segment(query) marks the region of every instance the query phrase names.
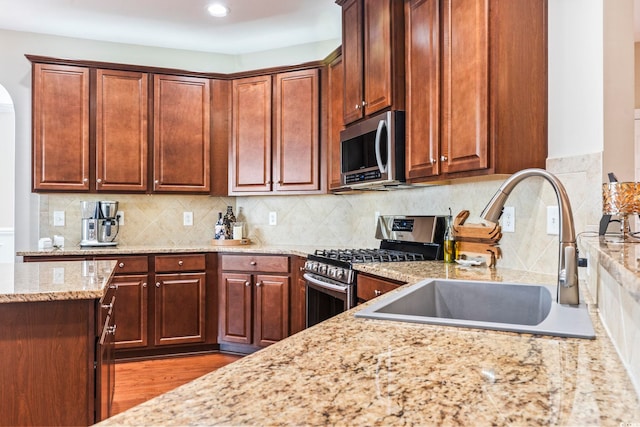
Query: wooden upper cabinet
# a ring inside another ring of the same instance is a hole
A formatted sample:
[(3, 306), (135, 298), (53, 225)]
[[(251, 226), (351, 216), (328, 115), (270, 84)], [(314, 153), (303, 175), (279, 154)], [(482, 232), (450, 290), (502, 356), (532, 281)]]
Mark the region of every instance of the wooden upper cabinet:
[(362, 0), (348, 0), (342, 6), (342, 47), (344, 74), (344, 123), (350, 123), (363, 117), (363, 111), (362, 104), (364, 100), (363, 75), (363, 40), (362, 25), (363, 17), (362, 12), (363, 4)]
[(407, 151), (407, 179), (411, 182), (492, 174), (509, 174), (525, 168), (544, 167), (547, 154), (547, 19), (546, 0), (515, 2), (491, 0), (409, 0), (405, 6), (406, 33)]
[(486, 168), (488, 164), (488, 139), (489, 103), (488, 93), (489, 37), (489, 0), (444, 0), (443, 39), (443, 86), (442, 99), (443, 109), (442, 113), (443, 125), (442, 129), (443, 167), (446, 172), (459, 172)]
[(344, 77), (343, 62), (342, 56), (332, 62), (328, 67), (328, 128), (327, 132), (328, 160), (328, 177), (329, 181), (328, 186), (330, 190), (341, 188), (341, 153), (340, 132), (344, 129), (343, 106)]
[(347, 124), (390, 107), (394, 109), (404, 110), (404, 21), (402, 0), (348, 0), (337, 2), (342, 5), (343, 21), (344, 100), (344, 120)]
[(188, 77), (168, 75), (154, 75), (154, 132), (153, 139), (154, 161), (154, 176), (153, 191), (158, 192), (210, 192), (210, 143), (211, 139), (210, 128), (210, 81), (205, 78)]
[(100, 191), (120, 191), (143, 192), (147, 190), (148, 114), (148, 77), (146, 73), (97, 69), (96, 74), (96, 189)]
[(320, 178), (319, 105), (319, 71), (315, 69), (276, 74), (275, 79), (275, 151), (273, 173), (275, 182), (274, 191), (299, 191), (320, 190)]
[(33, 142), (32, 187), (34, 191), (43, 190), (84, 191), (89, 190), (90, 159), (89, 154), (89, 69), (84, 67), (59, 65), (41, 64), (35, 63), (33, 67), (33, 113), (32, 128)]
[(440, 38), (439, 27), (440, 13), (439, 0), (415, 0), (405, 3), (406, 45), (406, 68), (407, 82), (406, 99), (407, 110), (406, 119), (406, 179), (434, 176), (440, 173), (440, 90)]
[(271, 109), (272, 85), (270, 74), (265, 76), (253, 77), (234, 80), (232, 99), (233, 107), (232, 130), (232, 137), (229, 161), (230, 181), (230, 192), (271, 192), (271, 133), (272, 113)]

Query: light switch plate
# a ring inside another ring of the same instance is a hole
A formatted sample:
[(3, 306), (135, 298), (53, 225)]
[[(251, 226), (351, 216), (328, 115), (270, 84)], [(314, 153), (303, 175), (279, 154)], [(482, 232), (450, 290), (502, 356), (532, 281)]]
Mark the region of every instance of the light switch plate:
[(65, 224), (65, 212), (63, 211), (54, 211), (53, 214), (53, 225), (63, 227)]
[(121, 227), (122, 226), (125, 224), (125, 216), (124, 211), (119, 211), (121, 210), (117, 211), (116, 215), (118, 218), (118, 223)]
[(277, 212), (273, 211), (269, 212), (269, 218), (268, 216), (269, 225), (274, 226), (278, 225), (277, 224)]

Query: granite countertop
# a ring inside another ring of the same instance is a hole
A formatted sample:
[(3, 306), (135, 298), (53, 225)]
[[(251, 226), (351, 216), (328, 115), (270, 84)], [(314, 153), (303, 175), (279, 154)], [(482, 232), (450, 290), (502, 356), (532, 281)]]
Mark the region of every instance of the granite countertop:
[[(615, 425), (640, 422), (640, 402), (628, 376), (594, 310), (590, 312), (597, 336), (596, 340), (574, 339), (355, 318), (353, 314), (364, 306), (359, 306), (105, 421), (99, 425), (290, 425), (294, 424), (383, 425), (411, 424), (426, 425)], [(358, 264), (358, 270), (412, 283), (427, 276), (536, 283), (555, 283), (555, 277), (506, 269), (468, 268), (436, 262)]]
[(117, 262), (110, 260), (103, 261), (72, 261), (50, 262), (14, 263), (0, 263), (0, 303), (26, 302), (60, 300), (87, 299), (101, 299)]
[(18, 251), (17, 256), (47, 257), (58, 256), (81, 256), (114, 255), (187, 253), (228, 252), (247, 253), (257, 253), (291, 255), (306, 256), (312, 253), (317, 249), (322, 249), (317, 246), (303, 245), (268, 245), (251, 243), (240, 245), (223, 245), (219, 246), (211, 244), (195, 245), (174, 245), (168, 244), (135, 246), (123, 245), (112, 247), (89, 247), (85, 248), (77, 247), (66, 247), (62, 249), (52, 248), (54, 249), (40, 250), (35, 249), (31, 250)]

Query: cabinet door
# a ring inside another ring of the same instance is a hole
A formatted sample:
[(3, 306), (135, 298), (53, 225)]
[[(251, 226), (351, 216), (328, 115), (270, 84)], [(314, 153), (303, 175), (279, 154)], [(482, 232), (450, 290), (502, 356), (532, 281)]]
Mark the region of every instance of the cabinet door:
[(289, 335), (289, 276), (263, 275), (257, 275), (255, 279), (256, 283), (255, 326), (255, 335), (254, 344), (261, 346), (267, 346), (285, 338)]
[(231, 175), (230, 192), (270, 192), (272, 187), (271, 168), (272, 161), (271, 132), (272, 111), (271, 102), (272, 91), (271, 76), (260, 76), (233, 81), (233, 111), (231, 153), (229, 167)]
[(210, 188), (210, 84), (208, 79), (165, 75), (154, 75), (154, 132), (153, 139), (154, 161), (154, 192), (208, 192)]
[(100, 191), (147, 191), (147, 145), (148, 89), (148, 77), (146, 73), (109, 70), (97, 70), (96, 75), (96, 188)]
[(328, 70), (328, 96), (329, 100), (328, 115), (328, 142), (329, 162), (328, 169), (329, 189), (338, 189), (341, 185), (341, 154), (340, 133), (344, 128), (343, 108), (344, 98), (344, 70), (342, 57), (340, 57), (329, 65)]
[(307, 70), (276, 74), (275, 113), (275, 155), (273, 169), (275, 184), (273, 188), (277, 191), (308, 191), (320, 189), (320, 157), (319, 134), (319, 86), (318, 69)]
[(397, 288), (405, 283), (379, 277), (362, 274), (357, 274), (357, 297), (359, 301), (368, 301), (381, 295)]
[(488, 103), (489, 7), (489, 0), (444, 0), (443, 5), (443, 42), (442, 145), (444, 158), (443, 169), (449, 173), (482, 169), (488, 167), (488, 131), (489, 107)]
[(148, 329), (147, 325), (148, 313), (148, 275), (144, 274), (137, 275), (118, 275), (113, 278), (112, 283), (117, 286), (117, 295), (118, 301), (114, 310), (117, 321), (117, 326), (115, 348), (117, 349), (146, 347), (148, 344)]
[(306, 328), (306, 282), (303, 276), (306, 258), (299, 257), (295, 257), (292, 279), (292, 285), (290, 301), (290, 334), (294, 334)]
[(180, 273), (178, 274), (156, 274), (155, 305), (155, 345), (162, 345), (196, 343), (205, 342), (205, 307), (206, 273)]
[(364, 33), (364, 98), (365, 102), (364, 114), (368, 116), (385, 108), (391, 106), (392, 100), (392, 30), (391, 21), (392, 4), (398, 2), (394, 0), (364, 0), (364, 23), (363, 27)]
[(439, 0), (413, 0), (405, 3), (406, 43), (406, 103), (407, 107), (406, 122), (406, 150), (407, 180), (413, 180), (438, 175), (440, 171), (440, 56), (439, 18), (440, 14)]
[(220, 340), (235, 343), (251, 344), (253, 340), (251, 306), (252, 308), (252, 278), (250, 274), (228, 273), (222, 273), (220, 285)]
[(362, 11), (363, 5), (362, 0), (347, 0), (342, 7), (342, 53), (344, 65), (344, 123), (348, 124), (357, 120), (363, 117), (363, 108), (362, 104), (364, 100), (363, 87), (363, 35), (362, 30), (363, 15)]
[(83, 67), (41, 64), (33, 64), (33, 122), (32, 183), (34, 191), (43, 190), (89, 191), (89, 70)]

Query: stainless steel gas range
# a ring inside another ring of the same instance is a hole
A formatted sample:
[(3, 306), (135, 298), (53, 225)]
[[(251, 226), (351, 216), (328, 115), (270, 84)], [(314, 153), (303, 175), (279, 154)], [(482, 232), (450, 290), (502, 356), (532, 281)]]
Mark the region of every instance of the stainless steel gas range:
[(355, 263), (439, 260), (443, 258), (443, 242), (447, 216), (379, 216), (375, 235), (380, 241), (380, 247), (375, 249), (344, 249), (316, 250), (314, 254), (309, 254), (305, 265), (306, 295), (306, 327), (312, 326), (355, 306), (356, 302), (356, 270), (352, 269)]

